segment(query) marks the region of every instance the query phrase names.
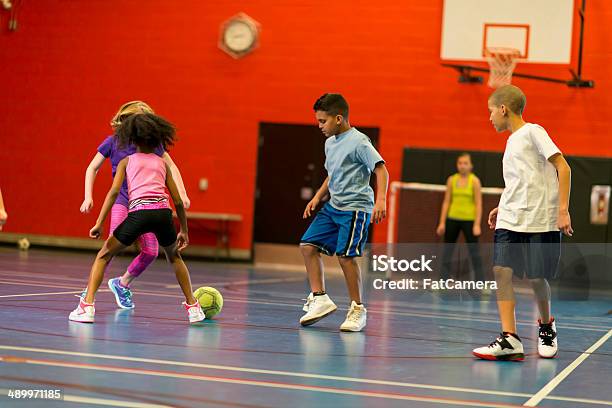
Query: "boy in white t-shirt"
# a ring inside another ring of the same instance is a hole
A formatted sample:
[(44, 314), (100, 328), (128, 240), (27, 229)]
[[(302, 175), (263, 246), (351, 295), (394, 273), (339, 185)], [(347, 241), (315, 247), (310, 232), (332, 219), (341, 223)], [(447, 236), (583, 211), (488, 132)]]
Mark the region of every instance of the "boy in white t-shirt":
[(554, 320), (550, 310), (550, 287), (547, 279), (556, 278), (560, 256), (561, 232), (570, 237), (573, 233), (569, 211), (569, 205), (571, 170), (560, 151), (542, 127), (522, 120), (522, 113), (526, 104), (526, 97), (517, 86), (507, 85), (497, 89), (488, 100), (491, 122), (498, 132), (511, 131), (503, 158), (503, 172), (505, 187), (498, 206), (490, 212), (488, 222), (491, 229), (495, 229), (494, 242), (494, 274), (498, 285), (497, 300), (502, 329), (500, 336), (488, 346), (473, 349), (473, 354), (480, 358), (490, 360), (524, 360), (523, 344), (517, 333), (515, 315), (515, 301), (512, 280), (513, 274), (519, 277), (527, 276), (532, 285), (540, 313), (538, 343), (538, 354), (544, 358), (553, 358), (557, 353), (557, 334)]

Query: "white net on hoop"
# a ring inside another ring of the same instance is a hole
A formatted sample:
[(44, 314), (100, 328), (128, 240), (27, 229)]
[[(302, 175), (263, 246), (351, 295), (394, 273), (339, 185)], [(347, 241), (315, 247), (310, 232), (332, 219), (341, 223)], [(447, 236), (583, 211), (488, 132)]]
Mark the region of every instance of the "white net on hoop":
[(487, 48), (485, 51), (485, 55), (490, 67), (490, 73), (488, 83), (489, 86), (493, 88), (497, 88), (511, 83), (512, 75), (517, 63), (517, 59), (521, 57), (521, 53), (518, 49), (499, 47)]

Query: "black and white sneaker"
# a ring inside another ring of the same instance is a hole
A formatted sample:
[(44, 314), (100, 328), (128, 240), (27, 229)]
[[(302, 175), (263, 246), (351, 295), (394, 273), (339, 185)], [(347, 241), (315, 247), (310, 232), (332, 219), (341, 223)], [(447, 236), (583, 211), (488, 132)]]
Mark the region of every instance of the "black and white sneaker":
[(491, 360), (516, 361), (520, 361), (524, 360), (524, 354), (522, 342), (518, 336), (510, 333), (501, 333), (499, 337), (488, 346), (477, 348), (473, 350), (473, 354), (477, 357), (482, 359)]
[(558, 350), (557, 341), (557, 334), (555, 322), (554, 318), (551, 318), (550, 322), (546, 324), (538, 320), (539, 327), (538, 338), (538, 353), (540, 357), (545, 358), (554, 358), (557, 354)]

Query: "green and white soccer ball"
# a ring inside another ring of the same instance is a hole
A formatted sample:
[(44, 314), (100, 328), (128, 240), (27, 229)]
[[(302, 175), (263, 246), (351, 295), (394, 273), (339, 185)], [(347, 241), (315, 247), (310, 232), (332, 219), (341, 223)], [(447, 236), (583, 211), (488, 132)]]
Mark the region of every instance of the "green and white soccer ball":
[(219, 314), (222, 309), (223, 305), (223, 298), (220, 292), (216, 289), (212, 287), (200, 287), (193, 293), (195, 298), (199, 301), (201, 308), (205, 314), (207, 319), (215, 316)]

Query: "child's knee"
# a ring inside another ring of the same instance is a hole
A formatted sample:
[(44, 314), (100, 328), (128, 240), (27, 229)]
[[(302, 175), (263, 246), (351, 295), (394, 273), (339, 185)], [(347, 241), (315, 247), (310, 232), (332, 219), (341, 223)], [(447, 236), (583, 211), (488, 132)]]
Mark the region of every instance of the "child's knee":
[(171, 248), (173, 249), (169, 249), (165, 250), (166, 256), (167, 259), (169, 263), (174, 263), (182, 259), (181, 255), (177, 248)]
[(157, 250), (156, 250), (154, 254), (152, 250), (143, 250), (140, 254), (140, 258), (143, 264), (148, 265), (149, 265), (154, 262), (158, 255)]
[(109, 262), (112, 258), (115, 255), (111, 253), (111, 252), (107, 245), (105, 244), (99, 251), (96, 258), (97, 260), (101, 260), (107, 262)]
[(355, 258), (353, 257), (344, 257), (340, 256), (339, 255), (338, 260), (341, 266), (355, 266), (357, 263)]
[(309, 257), (316, 256), (320, 256), (319, 249), (309, 244), (303, 245), (304, 244), (300, 245), (300, 250), (303, 256)]
[(548, 283), (546, 279), (542, 278), (537, 278), (535, 279), (529, 279), (530, 283), (533, 288), (544, 288), (546, 287)]
[(159, 252), (159, 246), (156, 240), (154, 239), (144, 239), (141, 241), (139, 241), (139, 245), (141, 250), (141, 254), (151, 255), (155, 257), (155, 258), (158, 256)]

